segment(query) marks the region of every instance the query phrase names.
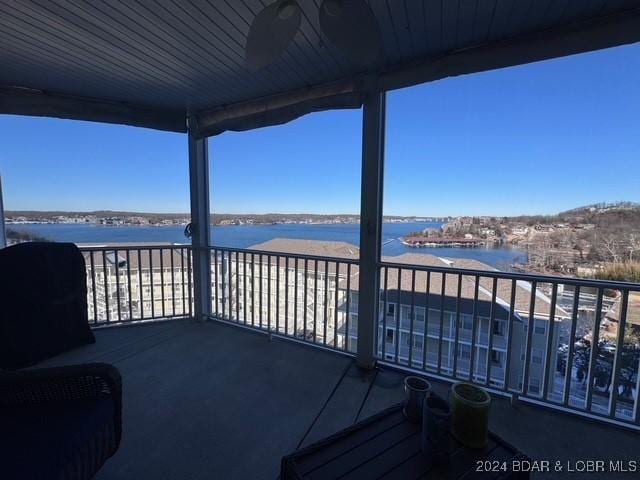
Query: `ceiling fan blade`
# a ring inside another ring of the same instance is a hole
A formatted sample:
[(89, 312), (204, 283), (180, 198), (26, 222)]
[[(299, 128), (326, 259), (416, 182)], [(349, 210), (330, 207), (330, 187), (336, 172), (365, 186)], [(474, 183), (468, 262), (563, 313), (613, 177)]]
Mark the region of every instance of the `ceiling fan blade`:
[(320, 7), (319, 20), (321, 29), (331, 43), (342, 50), (351, 60), (362, 66), (369, 68), (377, 66), (382, 58), (382, 42), (380, 29), (375, 16), (368, 4), (363, 0), (324, 0)]
[(260, 11), (250, 26), (245, 49), (245, 60), (248, 65), (255, 69), (263, 68), (275, 60), (282, 54), (294, 37), (299, 28), (301, 20), (301, 9), (295, 0), (278, 0)]

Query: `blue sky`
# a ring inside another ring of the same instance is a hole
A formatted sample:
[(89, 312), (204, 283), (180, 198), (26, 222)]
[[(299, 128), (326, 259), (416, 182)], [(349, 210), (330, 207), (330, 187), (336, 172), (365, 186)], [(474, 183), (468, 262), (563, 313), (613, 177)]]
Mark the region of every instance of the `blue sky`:
[[(640, 44), (501, 70), (450, 79), (388, 93), (384, 214), (428, 215), (552, 213), (588, 203), (623, 200), (640, 201)], [(81, 210), (105, 209), (185, 213), (188, 209), (188, 170), (186, 136), (137, 128), (52, 119), (0, 116), (0, 164), (6, 209)], [(225, 213), (274, 212), (357, 213), (359, 205), (361, 111), (335, 111), (309, 115), (287, 125), (239, 133), (226, 133), (210, 140), (212, 211)]]

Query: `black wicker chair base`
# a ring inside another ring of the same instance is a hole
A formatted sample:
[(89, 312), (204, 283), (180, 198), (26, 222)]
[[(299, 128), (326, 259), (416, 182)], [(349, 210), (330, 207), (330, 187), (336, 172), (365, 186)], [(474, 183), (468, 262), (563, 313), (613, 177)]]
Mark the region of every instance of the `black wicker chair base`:
[(121, 377), (114, 367), (104, 364), (83, 365), (17, 372), (0, 372), (0, 424), (2, 428), (0, 439), (0, 479), (90, 479), (117, 450), (121, 436)]

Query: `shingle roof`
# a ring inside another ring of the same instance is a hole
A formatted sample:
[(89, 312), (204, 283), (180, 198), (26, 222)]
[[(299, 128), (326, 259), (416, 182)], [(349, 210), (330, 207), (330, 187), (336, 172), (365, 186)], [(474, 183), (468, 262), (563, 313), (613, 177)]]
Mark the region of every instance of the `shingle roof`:
[[(640, 292), (630, 292), (628, 300), (627, 313), (626, 321), (628, 325), (633, 325), (640, 326)], [(609, 320), (619, 322), (620, 317), (622, 297), (620, 296), (615, 302), (611, 309), (606, 313), (605, 317)]]
[[(403, 303), (411, 303), (412, 281), (412, 273), (411, 266), (482, 270), (494, 272), (498, 270), (474, 259), (455, 258), (446, 258), (428, 254), (407, 253), (397, 256), (382, 256), (383, 262), (407, 265), (408, 269), (403, 269), (400, 278), (400, 286)], [(325, 256), (355, 260), (359, 255), (358, 247), (345, 242), (293, 239), (278, 238), (250, 247), (256, 250), (303, 255)], [(475, 276), (461, 274), (456, 269), (455, 273), (445, 275), (445, 303), (448, 308), (455, 308), (458, 291), (458, 277), (463, 278), (460, 288), (461, 310), (471, 309), (475, 294)], [(496, 303), (501, 307), (495, 312), (498, 317), (505, 315), (510, 308), (512, 281), (507, 279), (497, 279)], [(516, 281), (515, 311), (523, 315), (528, 315), (531, 296), (531, 283), (524, 281)], [(493, 278), (481, 277), (478, 289), (478, 307), (482, 315), (489, 314), (493, 287)], [(439, 308), (442, 294), (442, 274), (433, 271), (429, 276), (429, 306), (435, 308)], [(428, 274), (423, 271), (415, 271), (415, 293), (413, 300), (423, 306), (426, 302), (427, 284)], [(548, 316), (550, 312), (551, 300), (538, 289), (535, 301), (535, 313), (538, 318)], [(397, 296), (398, 282), (398, 270), (390, 267), (387, 271), (387, 286), (389, 302)], [(351, 265), (350, 290), (357, 291), (359, 269), (357, 265)], [(343, 265), (341, 272), (343, 276), (340, 282), (340, 288), (347, 288), (346, 270)], [(557, 306), (556, 319), (568, 318), (568, 313)], [(318, 269), (321, 273), (324, 269), (324, 263), (319, 261)], [(329, 272), (335, 272), (335, 266), (329, 263)], [(384, 275), (379, 282), (384, 289)], [(315, 266), (312, 261), (308, 266), (312, 270)]]
[(276, 238), (265, 242), (254, 245), (249, 248), (252, 250), (257, 250), (282, 253), (289, 253), (301, 255), (309, 255), (340, 258), (351, 259), (359, 259), (359, 248), (346, 242), (334, 241), (324, 241), (300, 239)]

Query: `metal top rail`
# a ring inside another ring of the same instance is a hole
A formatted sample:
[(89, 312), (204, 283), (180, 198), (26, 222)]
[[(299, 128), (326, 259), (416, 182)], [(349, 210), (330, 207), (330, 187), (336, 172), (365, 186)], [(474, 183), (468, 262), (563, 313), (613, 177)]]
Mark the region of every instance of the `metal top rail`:
[(618, 289), (636, 291), (640, 291), (640, 283), (613, 281), (607, 280), (585, 279), (573, 277), (549, 276), (551, 275), (517, 273), (494, 270), (486, 270), (470, 269), (450, 267), (428, 266), (388, 262), (383, 261), (378, 265), (387, 268), (391, 268), (448, 274), (473, 276), (513, 280), (521, 280), (539, 283), (558, 283), (567, 285), (608, 289)]
[(83, 252), (110, 251), (122, 251), (145, 250), (173, 249), (178, 250), (190, 249), (192, 248), (190, 244), (135, 244), (109, 245), (105, 244), (95, 245), (84, 245), (78, 246), (79, 250)]
[(230, 252), (234, 252), (275, 257), (284, 257), (305, 260), (315, 260), (323, 262), (325, 261), (357, 265), (359, 261), (357, 259), (341, 257), (334, 257), (317, 255), (301, 254), (251, 249), (247, 249), (231, 247), (210, 246), (209, 249), (212, 250)]

